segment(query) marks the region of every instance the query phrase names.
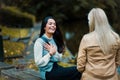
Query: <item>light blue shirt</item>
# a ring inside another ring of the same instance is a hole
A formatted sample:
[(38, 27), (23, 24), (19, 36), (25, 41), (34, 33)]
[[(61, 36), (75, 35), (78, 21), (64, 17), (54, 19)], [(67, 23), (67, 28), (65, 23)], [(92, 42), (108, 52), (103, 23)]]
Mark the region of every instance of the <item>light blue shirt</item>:
[[(46, 71), (49, 72), (51, 71), (53, 67), (53, 63), (56, 62), (60, 61), (62, 57), (62, 54), (61, 54), (57, 52), (54, 54), (56, 55), (50, 56), (49, 52), (45, 49), (44, 49), (43, 45), (45, 44), (45, 40), (44, 42), (43, 39), (39, 38), (35, 41), (34, 48), (34, 59), (36, 64), (39, 68), (40, 72), (40, 76), (42, 79), (46, 79), (45, 76)], [(48, 42), (53, 45), (56, 46), (56, 50), (57, 48), (56, 44), (53, 38), (49, 38), (44, 34), (43, 37), (44, 37), (49, 40), (48, 41)]]

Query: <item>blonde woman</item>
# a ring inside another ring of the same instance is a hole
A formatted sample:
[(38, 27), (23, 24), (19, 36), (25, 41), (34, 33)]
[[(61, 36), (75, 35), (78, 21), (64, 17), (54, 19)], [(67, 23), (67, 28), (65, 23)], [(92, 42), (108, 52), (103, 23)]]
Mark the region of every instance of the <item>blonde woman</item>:
[(117, 74), (117, 67), (119, 67), (120, 65), (120, 39), (118, 34), (112, 30), (112, 29), (109, 23), (106, 15), (104, 11), (100, 8), (94, 8), (89, 12), (88, 17), (89, 28), (90, 32), (89, 33), (84, 35), (81, 41), (79, 48), (77, 60), (77, 68), (79, 72), (83, 72), (81, 80), (118, 80)]

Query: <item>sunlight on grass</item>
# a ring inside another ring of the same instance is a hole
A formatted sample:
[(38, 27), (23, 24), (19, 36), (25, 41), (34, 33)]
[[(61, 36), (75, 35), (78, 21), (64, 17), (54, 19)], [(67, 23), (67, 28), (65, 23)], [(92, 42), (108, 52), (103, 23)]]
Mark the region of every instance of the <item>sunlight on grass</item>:
[[(3, 40), (4, 51), (5, 55), (4, 54), (5, 57), (17, 55), (22, 54), (26, 46), (25, 45), (23, 42), (17, 42), (9, 40)], [(21, 28), (12, 28), (3, 26), (1, 27), (2, 31), (2, 35), (4, 36), (8, 36), (11, 38), (9, 39), (16, 38), (20, 38), (28, 36), (29, 30), (31, 29), (27, 28), (28, 29), (24, 28), (19, 29)]]
[(27, 28), (18, 28), (20, 27), (16, 28), (9, 28), (4, 26), (3, 28), (2, 26), (2, 35), (5, 36), (10, 36), (10, 38), (19, 38), (26, 37), (28, 35), (29, 29)]
[(24, 52), (22, 52), (25, 48), (25, 44), (21, 42), (13, 42), (7, 41), (3, 41), (4, 50), (5, 56), (6, 57), (16, 55), (18, 55)]
[(58, 64), (64, 67), (76, 66), (74, 65), (76, 64), (72, 64), (63, 62), (59, 62)]
[[(18, 56), (22, 56), (26, 47), (26, 43), (25, 45), (22, 41), (14, 41), (14, 39), (18, 39), (23, 37), (27, 37), (29, 32), (30, 28), (27, 29), (23, 28), (19, 29), (21, 28), (13, 28), (4, 26), (0, 26), (0, 27), (2, 30), (2, 35), (3, 37), (8, 36), (10, 37), (8, 39), (4, 39), (3, 42), (4, 56), (5, 58), (8, 57)], [(7, 63), (12, 64), (12, 59), (5, 59), (5, 61)]]
[(0, 76), (0, 80), (8, 80), (7, 77)]
[(33, 59), (32, 59), (28, 61), (28, 65), (25, 67), (36, 70), (37, 72), (38, 70), (38, 68)]

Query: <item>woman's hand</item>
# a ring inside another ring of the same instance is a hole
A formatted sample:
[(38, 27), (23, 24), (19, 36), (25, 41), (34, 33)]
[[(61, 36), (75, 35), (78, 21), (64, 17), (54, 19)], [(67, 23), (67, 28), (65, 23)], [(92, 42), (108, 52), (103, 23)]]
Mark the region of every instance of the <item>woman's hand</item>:
[(49, 53), (51, 56), (55, 54), (56, 52), (57, 51), (55, 46), (51, 44), (47, 44), (47, 42), (44, 46), (45, 49), (49, 51)]

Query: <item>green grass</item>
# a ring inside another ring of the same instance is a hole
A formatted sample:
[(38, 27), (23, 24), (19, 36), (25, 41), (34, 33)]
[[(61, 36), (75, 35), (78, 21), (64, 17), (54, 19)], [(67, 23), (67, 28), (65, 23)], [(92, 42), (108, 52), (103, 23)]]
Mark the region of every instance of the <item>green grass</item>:
[[(19, 55), (23, 53), (25, 52), (23, 52), (26, 46), (23, 42), (15, 42), (8, 40), (3, 40), (4, 53), (5, 55), (4, 54), (5, 57)], [(25, 29), (13, 28), (3, 26), (1, 27), (2, 29), (2, 35), (5, 36), (10, 36), (10, 39), (15, 38), (19, 38), (26, 37), (28, 35), (29, 31), (29, 29), (23, 28)]]
[(7, 41), (3, 41), (4, 51), (5, 56), (4, 54), (5, 57), (18, 55), (22, 54), (25, 48), (25, 44), (21, 42), (15, 42)]
[(0, 80), (8, 80), (7, 77), (0, 76)]
[(2, 35), (5, 36), (10, 36), (10, 38), (19, 38), (26, 37), (28, 35), (29, 29), (27, 28), (18, 28), (20, 27), (16, 28), (11, 28), (3, 26), (1, 27), (2, 29)]

